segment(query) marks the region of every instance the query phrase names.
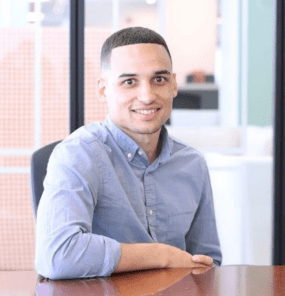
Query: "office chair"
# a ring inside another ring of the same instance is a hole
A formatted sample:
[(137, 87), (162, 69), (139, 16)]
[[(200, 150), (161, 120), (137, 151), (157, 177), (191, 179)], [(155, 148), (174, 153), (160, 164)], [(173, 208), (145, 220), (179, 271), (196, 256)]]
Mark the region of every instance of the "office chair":
[(61, 142), (61, 140), (52, 143), (39, 149), (32, 154), (31, 159), (31, 188), (32, 198), (33, 210), (35, 219), (36, 221), (37, 211), (38, 205), (42, 194), (44, 189), (43, 186), (43, 182), (46, 175), (47, 169), (47, 165), (51, 154), (56, 145)]

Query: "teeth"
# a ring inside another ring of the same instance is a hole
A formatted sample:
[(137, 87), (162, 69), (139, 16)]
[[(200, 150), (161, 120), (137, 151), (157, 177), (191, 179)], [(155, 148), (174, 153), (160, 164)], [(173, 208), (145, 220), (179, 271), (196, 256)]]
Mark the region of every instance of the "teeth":
[(152, 110), (135, 110), (136, 113), (147, 114), (155, 113), (157, 110), (158, 109), (154, 109)]

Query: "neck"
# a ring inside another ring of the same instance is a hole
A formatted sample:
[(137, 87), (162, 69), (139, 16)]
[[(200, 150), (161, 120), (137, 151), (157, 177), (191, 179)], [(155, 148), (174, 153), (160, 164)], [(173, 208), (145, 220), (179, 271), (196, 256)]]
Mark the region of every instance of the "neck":
[(148, 158), (149, 163), (151, 164), (156, 159), (160, 152), (161, 144), (159, 140), (160, 139), (160, 135), (161, 129), (159, 131), (153, 134), (144, 134), (136, 135), (136, 137), (134, 138), (132, 137), (135, 142), (144, 150)]
[(140, 147), (142, 147), (146, 154), (148, 158), (148, 160), (150, 164), (154, 162), (154, 161), (158, 156), (160, 152), (161, 148), (160, 138), (160, 134), (158, 134), (156, 138), (157, 139), (152, 139), (152, 141), (141, 142), (140, 145)]

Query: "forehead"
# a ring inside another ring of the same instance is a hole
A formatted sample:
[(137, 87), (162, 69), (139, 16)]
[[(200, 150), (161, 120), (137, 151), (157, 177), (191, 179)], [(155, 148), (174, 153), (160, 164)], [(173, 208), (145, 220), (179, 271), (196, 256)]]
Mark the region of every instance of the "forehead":
[(167, 51), (162, 45), (156, 44), (133, 44), (115, 48), (112, 50), (111, 55), (110, 63), (111, 67), (111, 71), (118, 72), (148, 70), (167, 70), (171, 71), (171, 61)]

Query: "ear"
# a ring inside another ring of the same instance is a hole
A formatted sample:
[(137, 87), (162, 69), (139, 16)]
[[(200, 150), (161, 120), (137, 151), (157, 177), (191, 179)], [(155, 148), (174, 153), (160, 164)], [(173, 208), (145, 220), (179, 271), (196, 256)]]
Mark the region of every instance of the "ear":
[(173, 98), (175, 98), (177, 96), (178, 92), (178, 87), (176, 78), (176, 74), (175, 73), (171, 74), (173, 75), (172, 80), (173, 78)]
[(99, 99), (105, 101), (106, 99), (106, 80), (104, 78), (100, 77), (97, 81), (97, 95)]

